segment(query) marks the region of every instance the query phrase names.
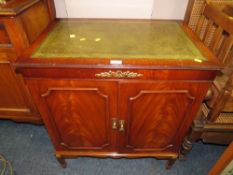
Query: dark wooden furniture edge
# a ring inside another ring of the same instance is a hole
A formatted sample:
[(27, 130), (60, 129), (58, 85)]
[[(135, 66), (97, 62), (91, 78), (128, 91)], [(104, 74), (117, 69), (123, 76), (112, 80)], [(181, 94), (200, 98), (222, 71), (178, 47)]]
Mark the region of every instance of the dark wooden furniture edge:
[[(37, 0), (23, 1), (13, 0), (8, 3), (4, 5), (0, 6), (0, 16), (15, 16), (21, 13), (40, 1), (41, 0)], [(16, 4), (14, 8), (14, 3)], [(8, 7), (9, 5), (9, 9)], [(13, 5), (13, 9), (12, 7)], [(18, 4), (19, 3), (21, 4)]]
[[(203, 116), (199, 119), (194, 120), (189, 132), (185, 138), (181, 148), (180, 159), (186, 159), (186, 155), (190, 152), (192, 148), (194, 143), (198, 140), (202, 139), (203, 142), (205, 142), (205, 138), (204, 140), (201, 136), (203, 133), (204, 132), (212, 132), (227, 133), (225, 132), (233, 133), (233, 129), (230, 124), (229, 127), (226, 125), (215, 123), (208, 123), (207, 119)], [(208, 144), (208, 141), (207, 142)]]
[(233, 159), (233, 141), (227, 148), (216, 163), (213, 167), (209, 172), (208, 175), (217, 175), (221, 173), (222, 173), (222, 172)]
[(187, 25), (188, 24), (192, 11), (192, 10), (195, 0), (189, 0), (188, 3), (185, 14), (184, 21)]
[(163, 158), (169, 159), (166, 164), (166, 169), (171, 169), (171, 168), (175, 161), (178, 157), (178, 154), (173, 152), (169, 153), (168, 152), (163, 154), (164, 153), (129, 153), (119, 153), (115, 154), (111, 152), (87, 152), (69, 151), (57, 151), (56, 150), (55, 155), (58, 161), (63, 168), (67, 168), (67, 164), (64, 158), (71, 158), (84, 157), (82, 156), (89, 157), (93, 157), (106, 158), (110, 157), (114, 159), (123, 158), (140, 158), (149, 157), (159, 159), (165, 159)]

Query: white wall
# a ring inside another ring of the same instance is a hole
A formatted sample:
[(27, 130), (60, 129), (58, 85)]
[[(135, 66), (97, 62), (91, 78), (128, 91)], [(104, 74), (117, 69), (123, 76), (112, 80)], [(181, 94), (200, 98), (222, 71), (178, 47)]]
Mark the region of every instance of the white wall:
[(184, 19), (184, 17), (186, 9), (188, 2), (188, 0), (154, 0), (154, 2), (152, 16), (153, 19)]
[(117, 18), (142, 19), (183, 19), (188, 0), (54, 0), (56, 8), (57, 13), (57, 17), (62, 18)]

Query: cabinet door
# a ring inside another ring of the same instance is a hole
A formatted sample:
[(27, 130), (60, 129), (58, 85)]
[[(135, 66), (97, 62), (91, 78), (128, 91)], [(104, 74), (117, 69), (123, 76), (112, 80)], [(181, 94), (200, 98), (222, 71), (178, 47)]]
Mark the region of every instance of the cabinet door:
[(63, 80), (28, 80), (27, 83), (35, 99), (39, 109), (46, 124), (46, 126), (57, 150), (104, 150), (104, 151), (113, 149), (114, 139), (112, 132), (112, 120), (116, 115), (116, 87), (115, 83), (87, 81)]
[(36, 122), (41, 122), (41, 120), (33, 103), (30, 96), (28, 91), (24, 84), (24, 83), (19, 75), (15, 75), (14, 71), (11, 68), (11, 67), (10, 63), (0, 63), (0, 72), (1, 70), (0, 79), (0, 119), (11, 119), (17, 121), (33, 122), (38, 123)]
[(131, 151), (138, 152), (153, 151), (157, 152), (168, 151), (173, 151), (177, 152), (184, 135), (191, 123), (193, 118), (194, 117), (203, 96), (209, 85), (208, 83), (187, 83), (183, 82), (177, 83), (162, 82), (128, 83), (120, 82), (119, 109), (120, 123), (124, 129), (122, 129), (118, 136), (120, 150), (123, 152)]

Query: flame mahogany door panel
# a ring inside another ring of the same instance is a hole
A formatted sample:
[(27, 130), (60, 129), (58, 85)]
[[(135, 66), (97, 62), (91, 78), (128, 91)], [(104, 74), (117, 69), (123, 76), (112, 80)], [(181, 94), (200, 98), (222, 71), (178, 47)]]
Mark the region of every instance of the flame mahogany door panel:
[(135, 82), (133, 83), (125, 82), (120, 83), (119, 108), (120, 121), (123, 121), (124, 129), (118, 134), (119, 148), (121, 152), (130, 152), (135, 151), (139, 153), (149, 151), (156, 152), (171, 151), (177, 152), (188, 126), (191, 124), (193, 116), (204, 95), (200, 89), (208, 88), (209, 83), (165, 82)]
[[(172, 152), (178, 152), (181, 143), (197, 111), (203, 97), (210, 84), (209, 82), (201, 82), (163, 81), (141, 81), (125, 80), (111, 81), (66, 80), (28, 79), (27, 82), (29, 88), (41, 113), (49, 133), (57, 151), (102, 151), (112, 153), (141, 153), (149, 152), (153, 153)], [(113, 121), (115, 121), (115, 128), (113, 128)]]
[(114, 150), (115, 140), (111, 124), (112, 118), (116, 117), (116, 89), (117, 87), (114, 82), (83, 81), (67, 80), (28, 80), (27, 82), (31, 91), (36, 99), (37, 104), (45, 122), (54, 144), (57, 150), (96, 151), (94, 150), (103, 151), (107, 151)]

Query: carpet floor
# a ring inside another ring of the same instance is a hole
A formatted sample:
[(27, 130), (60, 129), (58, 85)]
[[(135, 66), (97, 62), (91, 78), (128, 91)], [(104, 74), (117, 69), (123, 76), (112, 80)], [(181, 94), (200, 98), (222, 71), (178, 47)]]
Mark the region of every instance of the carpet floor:
[[(67, 159), (68, 165), (66, 169), (61, 168), (54, 156), (53, 147), (45, 129), (43, 126), (32, 125), (28, 124), (20, 124), (8, 121), (0, 121), (0, 154), (3, 154), (12, 164), (16, 175), (207, 175), (210, 169), (222, 153), (226, 147), (224, 146), (210, 145), (199, 142), (194, 145), (193, 149), (189, 155), (187, 160), (183, 161), (176, 161), (171, 170), (165, 170), (165, 160), (157, 160), (153, 158), (124, 159), (98, 158), (93, 158), (85, 157), (73, 159)], [(0, 173), (1, 169), (2, 165), (0, 165)]]

